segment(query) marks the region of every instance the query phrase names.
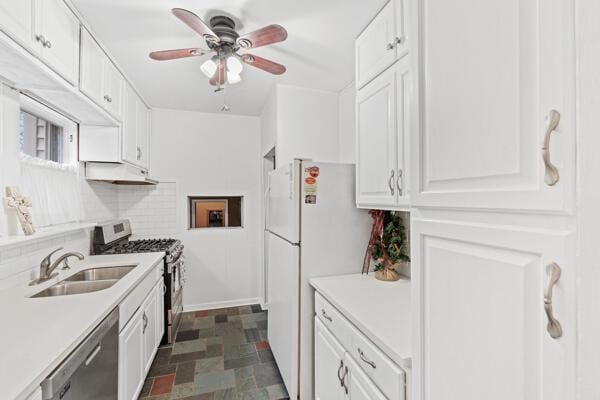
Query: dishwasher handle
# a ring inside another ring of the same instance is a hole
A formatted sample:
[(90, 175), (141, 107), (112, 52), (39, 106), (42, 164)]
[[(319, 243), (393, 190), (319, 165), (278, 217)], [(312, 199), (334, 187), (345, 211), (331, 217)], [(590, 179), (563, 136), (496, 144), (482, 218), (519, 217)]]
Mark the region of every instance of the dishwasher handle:
[(78, 369), (86, 366), (92, 362), (101, 349), (100, 343), (106, 335), (110, 333), (111, 329), (117, 325), (119, 320), (119, 311), (117, 307), (101, 322), (95, 328), (77, 347), (41, 384), (42, 390), (42, 400), (53, 399)]

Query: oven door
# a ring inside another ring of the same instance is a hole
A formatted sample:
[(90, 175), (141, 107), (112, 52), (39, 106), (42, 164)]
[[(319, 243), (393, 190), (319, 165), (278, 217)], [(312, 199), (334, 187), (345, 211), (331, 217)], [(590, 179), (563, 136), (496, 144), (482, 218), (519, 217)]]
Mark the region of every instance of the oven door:
[(182, 300), (183, 295), (182, 284), (182, 277), (181, 273), (184, 268), (183, 264), (185, 259), (181, 255), (176, 261), (168, 266), (166, 278), (167, 282), (167, 289), (165, 306), (167, 315), (166, 317), (167, 321), (166, 339), (169, 343), (173, 343), (180, 323), (183, 310)]

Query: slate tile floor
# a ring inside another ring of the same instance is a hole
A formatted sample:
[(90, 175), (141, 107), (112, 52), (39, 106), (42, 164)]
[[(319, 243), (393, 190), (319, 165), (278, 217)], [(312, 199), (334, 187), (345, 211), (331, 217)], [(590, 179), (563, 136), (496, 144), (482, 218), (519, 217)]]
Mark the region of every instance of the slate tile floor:
[(139, 398), (145, 400), (272, 400), (289, 399), (267, 340), (267, 313), (257, 305), (213, 310), (187, 313), (182, 316), (181, 326), (174, 344), (159, 349), (148, 375)]

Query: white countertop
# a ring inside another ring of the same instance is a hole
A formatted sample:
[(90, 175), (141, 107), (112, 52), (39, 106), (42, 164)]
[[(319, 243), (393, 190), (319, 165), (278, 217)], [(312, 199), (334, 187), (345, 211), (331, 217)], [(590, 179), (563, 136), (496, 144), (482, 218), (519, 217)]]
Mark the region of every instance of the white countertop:
[(402, 279), (395, 282), (383, 282), (376, 279), (371, 275), (354, 274), (316, 278), (310, 279), (310, 284), (327, 300), (366, 336), (389, 357), (401, 367), (410, 367), (412, 354), (411, 347), (411, 317), (410, 280)]
[[(81, 262), (71, 262), (71, 270), (59, 272), (59, 276), (47, 282), (34, 286), (23, 285), (0, 292), (0, 312), (3, 322), (0, 332), (0, 342), (2, 346), (0, 353), (0, 391), (2, 399), (21, 400), (31, 394), (41, 383), (65, 358), (129, 293), (164, 257), (164, 253), (139, 253), (135, 254), (88, 256)], [(135, 268), (110, 288), (92, 293), (41, 298), (32, 298), (28, 297), (85, 268), (137, 264)]]

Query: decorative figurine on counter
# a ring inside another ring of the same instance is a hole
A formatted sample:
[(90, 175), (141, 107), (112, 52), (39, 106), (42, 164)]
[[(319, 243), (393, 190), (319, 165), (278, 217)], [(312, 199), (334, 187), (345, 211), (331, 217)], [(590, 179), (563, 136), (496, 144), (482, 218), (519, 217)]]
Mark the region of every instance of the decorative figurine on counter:
[(14, 187), (6, 186), (6, 198), (4, 198), (4, 206), (8, 209), (13, 209), (15, 210), (19, 221), (25, 235), (33, 235), (35, 231), (33, 224), (32, 217), (29, 209), (32, 205), (30, 200), (22, 195), (19, 191), (18, 187)]
[(402, 262), (409, 262), (408, 247), (405, 228), (400, 213), (378, 210), (372, 210), (368, 213), (373, 217), (373, 224), (370, 241), (366, 252), (363, 267), (363, 274), (368, 273), (372, 259), (376, 261), (375, 268), (375, 277), (380, 280), (385, 281), (396, 281), (400, 279), (400, 276), (396, 270)]

